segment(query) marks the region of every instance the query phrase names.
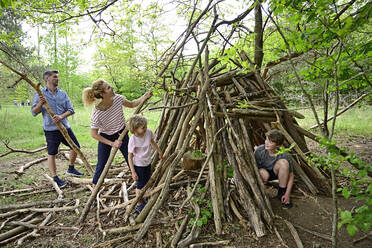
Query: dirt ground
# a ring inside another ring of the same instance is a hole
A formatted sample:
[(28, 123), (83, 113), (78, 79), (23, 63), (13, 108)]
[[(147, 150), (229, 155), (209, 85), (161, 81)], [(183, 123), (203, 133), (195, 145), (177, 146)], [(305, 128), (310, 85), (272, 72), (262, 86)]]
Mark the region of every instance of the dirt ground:
[[(272, 187), (267, 187), (267, 192), (271, 200), (273, 210), (276, 215), (275, 225), (283, 239), (284, 243), (289, 247), (297, 247), (284, 219), (287, 220), (294, 225), (302, 242), (305, 247), (331, 247), (330, 241), (310, 233), (315, 232), (331, 237), (332, 209), (332, 198), (324, 196), (313, 196), (304, 194), (295, 188), (292, 195), (292, 201), (294, 206), (290, 209), (283, 209), (279, 201), (275, 198), (276, 190)], [(27, 247), (91, 247), (105, 241), (121, 237), (134, 235), (135, 232), (118, 235), (107, 235), (104, 241), (97, 227), (95, 217), (96, 207), (90, 210), (85, 227), (78, 231), (43, 230), (38, 232), (42, 235), (37, 238), (28, 239), (22, 246)], [(33, 187), (38, 190), (44, 190), (51, 187), (43, 175), (48, 172), (47, 163), (43, 162), (33, 166), (20, 177), (13, 173), (22, 165), (41, 156), (46, 156), (45, 151), (34, 155), (20, 154), (11, 158), (4, 157), (0, 159), (0, 192), (16, 189)], [(257, 238), (251, 230), (244, 229), (237, 220), (225, 222), (222, 235), (217, 236), (214, 232), (213, 220), (209, 219), (208, 223), (202, 227), (198, 242), (229, 240), (228, 247), (287, 247), (280, 242), (274, 232), (270, 232), (262, 238)], [(163, 219), (172, 214), (170, 222), (152, 226), (143, 240), (137, 243), (131, 239), (127, 241), (123, 240), (106, 247), (156, 247), (156, 233), (160, 233), (163, 247), (169, 246), (169, 242), (179, 225), (178, 221), (188, 212), (186, 211), (180, 216), (172, 205), (168, 203), (162, 209), (156, 219)], [(367, 163), (372, 163), (372, 139), (361, 137), (339, 137), (338, 141), (342, 141), (342, 145), (353, 151)], [(358, 242), (354, 242), (367, 234), (359, 231), (355, 236), (351, 237), (344, 227), (338, 232), (339, 248), (358, 247), (363, 248), (372, 246), (372, 235)], [(52, 192), (24, 196), (17, 194), (5, 196), (0, 196), (0, 207), (11, 204), (56, 198), (56, 192)], [(80, 226), (75, 223), (79, 216), (76, 212), (71, 212), (56, 213), (52, 218), (53, 226)], [(90, 194), (88, 190), (76, 185), (70, 185), (63, 190), (68, 198), (80, 198), (81, 202), (79, 210), (81, 212)], [(104, 229), (123, 226), (122, 220), (123, 210), (108, 215), (101, 215), (101, 220), (104, 225)], [(343, 210), (355, 208), (356, 204), (353, 200), (346, 200), (339, 195), (339, 205)], [(62, 176), (68, 164), (61, 156), (58, 160), (58, 173)], [(309, 140), (309, 148), (314, 151), (318, 150), (317, 145)], [(12, 228), (6, 225), (1, 228), (0, 235)], [(5, 247), (15, 247), (14, 241), (3, 246)], [(84, 151), (88, 157), (95, 155)], [(0, 219), (1, 224), (7, 220)], [(75, 190), (81, 188), (81, 191)]]

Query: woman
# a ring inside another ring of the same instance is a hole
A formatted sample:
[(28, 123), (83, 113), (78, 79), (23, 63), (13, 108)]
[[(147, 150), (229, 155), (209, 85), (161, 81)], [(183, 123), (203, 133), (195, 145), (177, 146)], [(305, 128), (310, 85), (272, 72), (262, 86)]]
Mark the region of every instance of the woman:
[(129, 138), (127, 133), (122, 142), (117, 140), (124, 129), (126, 124), (125, 118), (123, 113), (122, 106), (134, 108), (141, 104), (144, 101), (152, 96), (151, 92), (146, 93), (138, 99), (129, 102), (124, 96), (114, 93), (113, 87), (102, 79), (99, 79), (93, 83), (92, 87), (84, 89), (83, 94), (83, 102), (85, 106), (90, 106), (94, 104), (96, 99), (102, 99), (99, 103), (95, 105), (91, 119), (91, 136), (95, 139), (99, 141), (98, 146), (98, 159), (96, 169), (93, 178), (93, 187), (96, 185), (99, 178), (109, 157), (111, 151), (111, 147), (116, 147), (121, 151), (128, 165), (128, 142)]

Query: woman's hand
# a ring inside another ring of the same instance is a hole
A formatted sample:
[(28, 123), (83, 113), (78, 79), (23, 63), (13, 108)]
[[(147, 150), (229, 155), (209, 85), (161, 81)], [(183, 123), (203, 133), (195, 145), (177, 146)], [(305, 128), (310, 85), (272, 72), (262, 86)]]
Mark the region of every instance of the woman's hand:
[(111, 146), (114, 147), (118, 148), (119, 149), (121, 147), (122, 143), (122, 141), (116, 140), (113, 142), (111, 142)]

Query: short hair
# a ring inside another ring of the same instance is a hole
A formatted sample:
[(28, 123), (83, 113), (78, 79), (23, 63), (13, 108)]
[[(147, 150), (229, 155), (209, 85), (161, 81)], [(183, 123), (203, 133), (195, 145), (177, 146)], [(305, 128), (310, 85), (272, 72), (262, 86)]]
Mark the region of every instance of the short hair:
[(147, 127), (147, 119), (145, 117), (138, 115), (133, 115), (129, 120), (129, 129), (131, 133), (134, 133), (137, 128), (143, 127)]
[(59, 73), (58, 70), (47, 70), (49, 71), (45, 71), (43, 74), (43, 78), (45, 82), (46, 80), (46, 78), (50, 76), (54, 73), (58, 74)]
[(274, 129), (269, 131), (265, 134), (267, 138), (271, 141), (276, 143), (276, 144), (280, 146), (281, 145), (283, 145), (284, 139), (285, 138), (281, 131), (277, 130), (278, 129)]

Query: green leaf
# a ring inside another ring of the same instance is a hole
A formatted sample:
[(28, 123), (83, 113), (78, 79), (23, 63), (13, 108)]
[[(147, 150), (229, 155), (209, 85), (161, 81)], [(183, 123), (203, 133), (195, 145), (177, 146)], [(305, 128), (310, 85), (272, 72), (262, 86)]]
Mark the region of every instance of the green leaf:
[(351, 236), (355, 235), (356, 232), (358, 232), (358, 228), (354, 225), (352, 224), (348, 224), (347, 226), (347, 230), (350, 236), (351, 234)]
[(341, 219), (346, 223), (350, 222), (352, 219), (352, 215), (350, 211), (346, 210), (347, 211), (342, 211), (341, 214)]
[(349, 199), (350, 195), (351, 197), (351, 193), (345, 186), (342, 190), (342, 195), (343, 195), (345, 199)]

